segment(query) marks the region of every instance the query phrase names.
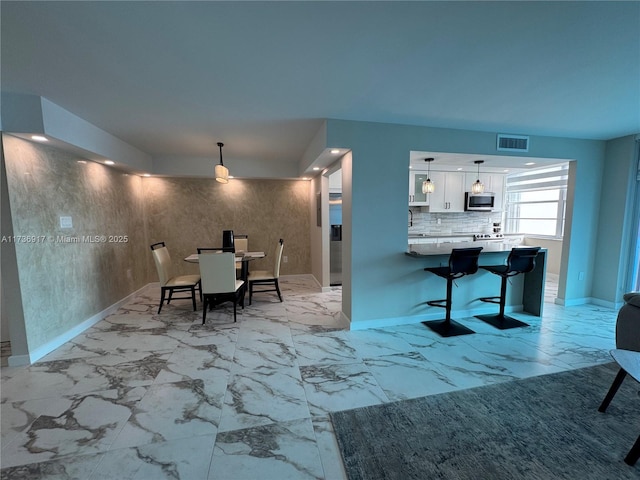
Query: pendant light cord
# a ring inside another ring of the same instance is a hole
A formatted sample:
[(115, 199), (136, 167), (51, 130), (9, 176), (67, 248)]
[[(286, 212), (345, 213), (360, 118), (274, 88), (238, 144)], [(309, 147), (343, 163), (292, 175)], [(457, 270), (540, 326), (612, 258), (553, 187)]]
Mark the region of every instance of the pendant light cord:
[(225, 145), (221, 142), (218, 142), (217, 145), (219, 146), (220, 156), (220, 165), (225, 165), (223, 164), (222, 147)]

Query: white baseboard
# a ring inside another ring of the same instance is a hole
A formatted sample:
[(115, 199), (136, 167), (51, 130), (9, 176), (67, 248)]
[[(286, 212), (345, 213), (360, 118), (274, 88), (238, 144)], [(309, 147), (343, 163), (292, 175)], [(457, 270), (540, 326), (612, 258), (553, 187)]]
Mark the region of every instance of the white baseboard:
[(592, 300), (591, 297), (578, 298), (574, 299), (570, 299), (568, 300), (557, 297), (556, 297), (554, 301), (555, 304), (563, 306), (573, 306), (582, 305), (586, 304), (591, 303)]
[(137, 290), (98, 313), (94, 315), (43, 345), (26, 355), (13, 355), (8, 358), (8, 362), (9, 366), (19, 366), (28, 365), (34, 363), (46, 355), (64, 344), (116, 311), (135, 297), (155, 283), (150, 283)]
[(30, 365), (30, 359), (29, 355), (12, 355), (7, 358), (8, 366), (12, 367), (25, 366)]
[(596, 298), (591, 298), (589, 303), (609, 308), (616, 310), (620, 309), (624, 304), (624, 302), (612, 302)]

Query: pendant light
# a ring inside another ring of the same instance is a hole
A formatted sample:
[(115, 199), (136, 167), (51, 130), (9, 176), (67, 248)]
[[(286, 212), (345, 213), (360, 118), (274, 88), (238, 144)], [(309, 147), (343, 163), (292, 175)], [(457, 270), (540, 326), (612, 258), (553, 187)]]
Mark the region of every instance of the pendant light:
[(223, 165), (222, 148), (225, 145), (219, 141), (217, 144), (219, 146), (220, 154), (220, 163), (215, 166), (215, 177), (216, 181), (224, 184), (228, 183), (229, 174), (229, 170)]
[(482, 160), (477, 160), (473, 162), (478, 165), (477, 175), (477, 179), (476, 182), (472, 184), (471, 189), (471, 193), (476, 194), (480, 194), (484, 192), (484, 186), (481, 182), (479, 178), (479, 171), (480, 165), (485, 162)]
[(428, 167), (427, 178), (422, 184), (422, 193), (424, 194), (433, 193), (435, 190), (435, 186), (433, 182), (431, 181), (430, 176), (430, 163), (435, 159), (433, 158), (425, 158), (425, 162), (427, 162)]

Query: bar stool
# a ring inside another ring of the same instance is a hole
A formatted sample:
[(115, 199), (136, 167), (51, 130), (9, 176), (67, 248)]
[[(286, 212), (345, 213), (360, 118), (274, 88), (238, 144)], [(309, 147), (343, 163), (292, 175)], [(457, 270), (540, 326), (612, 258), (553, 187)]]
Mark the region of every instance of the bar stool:
[(423, 324), (442, 336), (447, 337), (475, 333), (474, 331), (456, 322), (451, 319), (452, 291), (452, 285), (454, 280), (477, 272), (479, 255), (483, 247), (475, 247), (471, 248), (453, 249), (449, 258), (449, 266), (445, 267), (427, 267), (424, 270), (435, 274), (447, 280), (447, 299), (426, 301), (428, 305), (446, 309), (446, 316), (444, 320), (426, 321)]
[(484, 321), (499, 329), (506, 329), (527, 326), (529, 325), (504, 314), (506, 299), (506, 294), (507, 282), (509, 278), (523, 273), (531, 272), (535, 267), (535, 260), (541, 247), (517, 247), (512, 249), (508, 257), (505, 265), (483, 266), (481, 268), (501, 277), (501, 291), (499, 297), (486, 297), (480, 298), (480, 301), (498, 304), (501, 306), (498, 314), (477, 315), (476, 318)]

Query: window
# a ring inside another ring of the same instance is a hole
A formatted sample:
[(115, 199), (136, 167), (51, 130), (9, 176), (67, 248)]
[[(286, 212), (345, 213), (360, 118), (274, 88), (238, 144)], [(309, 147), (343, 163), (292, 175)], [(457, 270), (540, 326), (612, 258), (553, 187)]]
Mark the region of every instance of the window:
[(568, 172), (568, 162), (560, 165), (531, 170), (507, 176), (506, 185), (505, 232), (561, 238), (563, 236), (565, 212)]

